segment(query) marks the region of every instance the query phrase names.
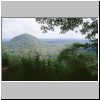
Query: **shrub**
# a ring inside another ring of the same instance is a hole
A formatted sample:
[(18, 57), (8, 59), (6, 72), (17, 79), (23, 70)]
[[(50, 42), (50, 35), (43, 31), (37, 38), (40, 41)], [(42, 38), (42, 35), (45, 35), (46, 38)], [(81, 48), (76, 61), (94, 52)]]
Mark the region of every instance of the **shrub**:
[[(66, 74), (67, 74), (69, 78), (69, 80), (82, 81), (88, 81), (86, 80), (90, 81), (98, 79), (96, 78), (97, 72), (98, 71), (93, 70), (97, 68), (96, 62), (96, 58), (94, 54), (92, 53), (80, 51), (79, 50), (76, 46), (75, 48), (76, 45), (73, 46), (72, 44), (72, 47), (66, 48), (58, 55), (58, 61), (64, 62), (69, 68), (66, 69), (70, 71), (69, 74), (70, 75), (68, 75), (67, 71)], [(94, 72), (94, 76), (93, 74)]]
[(9, 64), (9, 56), (7, 52), (3, 52), (2, 55), (2, 63), (3, 67)]
[(57, 58), (46, 58), (42, 57), (39, 53), (34, 53), (34, 55), (29, 53), (23, 55), (19, 54), (15, 54), (9, 55), (5, 53), (1, 54), (3, 55), (2, 61), (3, 59), (3, 64), (5, 64), (9, 65), (9, 69), (8, 78), (7, 80), (12, 81), (93, 81), (98, 79), (97, 60), (97, 59), (96, 55), (92, 55), (94, 54), (92, 53), (87, 52), (79, 51), (79, 48), (77, 44), (72, 45), (62, 50), (60, 54), (59, 54)]

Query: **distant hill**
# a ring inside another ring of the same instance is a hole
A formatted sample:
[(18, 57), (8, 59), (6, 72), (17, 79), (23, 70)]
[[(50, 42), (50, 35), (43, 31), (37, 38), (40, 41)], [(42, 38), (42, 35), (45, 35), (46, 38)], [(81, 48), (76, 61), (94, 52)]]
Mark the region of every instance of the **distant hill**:
[[(26, 33), (21, 35), (15, 37), (12, 39), (8, 41), (4, 41), (4, 43), (2, 40), (2, 51), (7, 51), (9, 53), (16, 54), (20, 54), (22, 55), (31, 53), (31, 55), (36, 54), (33, 52), (37, 52), (41, 54), (46, 57), (54, 57), (54, 56), (59, 54), (62, 50), (62, 49), (66, 47), (66, 46), (63, 45), (66, 44), (70, 44), (67, 39), (66, 41), (64, 40), (60, 41), (62, 40), (41, 40), (33, 36)], [(90, 47), (90, 51), (94, 53), (95, 53), (95, 50), (91, 48)], [(88, 51), (87, 49), (85, 50), (82, 48), (78, 49), (81, 51)], [(72, 42), (74, 41), (73, 39)], [(80, 42), (82, 42), (81, 40)]]
[(22, 50), (33, 49), (31, 50), (36, 49), (37, 50), (42, 48), (46, 46), (46, 44), (42, 41), (41, 41), (35, 37), (26, 33), (15, 37), (9, 41), (8, 42), (4, 42), (2, 45), (4, 46), (2, 47), (13, 52), (16, 51), (20, 51)]
[(44, 43), (37, 38), (33, 36), (26, 33), (15, 37), (12, 39), (11, 39), (10, 43), (14, 43), (17, 47), (18, 46), (25, 48), (29, 48), (33, 47), (31, 48), (36, 47), (40, 47), (46, 45)]
[(33, 36), (26, 33), (15, 37), (9, 41), (3, 42), (2, 43), (2, 47), (3, 51), (6, 51), (13, 54), (20, 54), (25, 55), (23, 54), (31, 53), (33, 56), (34, 52), (37, 52), (43, 55), (44, 56), (52, 57), (58, 54), (63, 48), (63, 46), (59, 46), (55, 45), (54, 46), (46, 43), (43, 41)]

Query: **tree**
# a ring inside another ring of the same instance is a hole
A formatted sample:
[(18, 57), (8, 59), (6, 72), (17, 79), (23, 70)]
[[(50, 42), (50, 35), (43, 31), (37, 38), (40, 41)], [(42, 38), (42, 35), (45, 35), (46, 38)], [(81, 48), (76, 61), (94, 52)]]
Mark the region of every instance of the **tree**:
[(80, 30), (82, 34), (87, 34), (86, 38), (88, 38), (89, 39), (91, 43), (87, 45), (89, 46), (88, 47), (96, 48), (96, 52), (98, 55), (98, 39), (96, 35), (98, 34), (98, 19), (96, 18), (91, 18), (91, 19), (90, 23), (88, 20), (85, 22), (83, 22), (82, 27), (82, 29)]
[[(96, 48), (96, 52), (98, 53), (98, 40), (96, 35), (98, 34), (98, 18), (36, 18), (36, 22), (39, 22), (37, 23), (42, 24), (41, 29), (43, 32), (43, 33), (47, 33), (49, 29), (49, 31), (54, 31), (55, 27), (59, 27), (60, 29), (60, 33), (65, 33), (70, 30), (79, 31), (83, 34), (84, 34), (88, 35), (85, 37), (90, 40), (90, 43), (86, 44), (85, 47), (91, 47), (95, 48), (94, 47)], [(78, 28), (81, 26), (83, 28)]]

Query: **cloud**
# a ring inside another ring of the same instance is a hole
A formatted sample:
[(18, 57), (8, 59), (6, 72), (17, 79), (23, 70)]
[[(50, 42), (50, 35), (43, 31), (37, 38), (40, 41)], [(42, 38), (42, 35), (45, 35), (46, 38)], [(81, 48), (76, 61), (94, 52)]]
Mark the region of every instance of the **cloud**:
[(62, 38), (67, 39), (67, 38), (70, 39), (84, 39), (85, 37), (85, 35), (83, 35), (80, 33), (75, 33), (74, 31), (70, 31), (65, 34), (59, 34), (60, 29), (58, 28), (56, 28), (54, 32), (50, 31), (47, 33), (46, 34), (42, 33), (42, 30), (41, 32), (40, 27), (41, 25), (37, 23), (36, 22), (34, 18), (2, 18), (2, 38), (5, 39), (10, 39), (16, 36), (24, 33), (28, 33), (38, 38), (49, 38), (47, 39), (51, 38), (53, 39), (57, 38), (61, 39), (60, 38), (64, 39)]

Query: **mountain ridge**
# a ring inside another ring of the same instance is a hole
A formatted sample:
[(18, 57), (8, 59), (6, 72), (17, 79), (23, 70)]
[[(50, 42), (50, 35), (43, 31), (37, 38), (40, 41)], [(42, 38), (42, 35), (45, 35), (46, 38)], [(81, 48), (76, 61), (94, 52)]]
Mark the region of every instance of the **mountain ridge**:
[(13, 51), (11, 50), (15, 51), (23, 49), (23, 50), (28, 49), (40, 49), (46, 46), (44, 42), (43, 42), (37, 38), (27, 33), (26, 33), (16, 36), (8, 42), (6, 43), (4, 43), (3, 47), (9, 49), (7, 50)]
[(3, 50), (13, 54), (17, 54), (15, 53), (19, 54), (24, 55), (24, 53), (29, 54), (30, 51), (32, 55), (36, 53), (34, 52), (36, 52), (44, 56), (54, 56), (58, 54), (63, 48), (63, 46), (61, 45), (57, 46), (59, 45), (52, 45), (48, 44), (41, 40), (27, 33), (28, 34), (24, 33), (26, 34), (22, 34), (20, 35), (15, 37), (9, 41), (7, 42), (2, 43), (2, 48)]

